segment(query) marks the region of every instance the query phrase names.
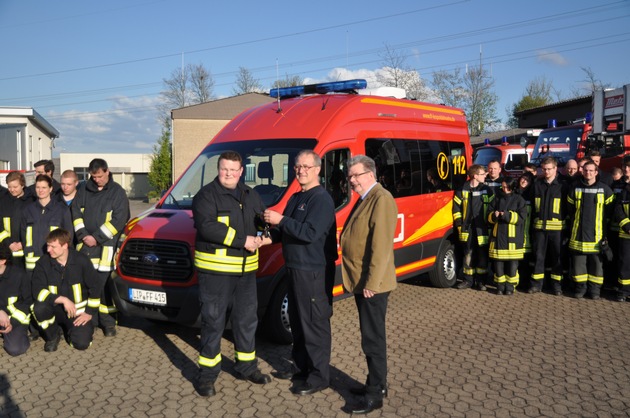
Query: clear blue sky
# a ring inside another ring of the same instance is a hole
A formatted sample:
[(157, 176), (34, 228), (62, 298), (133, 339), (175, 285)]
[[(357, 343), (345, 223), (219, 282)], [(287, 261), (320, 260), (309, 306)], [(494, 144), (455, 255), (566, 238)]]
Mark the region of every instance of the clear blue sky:
[(417, 70), (428, 81), (434, 71), (479, 64), (480, 58), (495, 79), (495, 92), (499, 97), (498, 116), (506, 120), (506, 108), (519, 100), (529, 82), (537, 77), (546, 77), (564, 99), (583, 88), (586, 75), (582, 68), (590, 68), (598, 79), (614, 88), (630, 82), (630, 0), (531, 0), (524, 2), (491, 0), (361, 1), (328, 1), (310, 2), (278, 0), (274, 2), (185, 0), (112, 0), (105, 2), (69, 0), (0, 0), (0, 37), (3, 41), (0, 70), (0, 106), (26, 106), (34, 108), (61, 132), (54, 152), (149, 152), (161, 133), (155, 108), (164, 79), (183, 64), (202, 64), (213, 73), (217, 97), (230, 96), (239, 66), (247, 67), (266, 88), (279, 76), (298, 74), (309, 81), (368, 76), (383, 65), (382, 55), (385, 44), (407, 57), (406, 65)]

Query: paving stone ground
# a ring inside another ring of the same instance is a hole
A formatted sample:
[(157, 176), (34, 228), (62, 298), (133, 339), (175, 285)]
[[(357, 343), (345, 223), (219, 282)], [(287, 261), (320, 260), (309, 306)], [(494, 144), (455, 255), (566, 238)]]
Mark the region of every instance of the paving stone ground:
[[(435, 289), (427, 286), (423, 277), (400, 285), (391, 297), (388, 314), (389, 376), (389, 395), (382, 410), (374, 411), (370, 416), (403, 417), (549, 417), (630, 416), (630, 303), (583, 300), (540, 294), (517, 294), (511, 297), (471, 290)], [(361, 353), (356, 310), (353, 299), (349, 298), (335, 303), (333, 320), (332, 387), (313, 396), (299, 397), (289, 392), (290, 382), (277, 379), (262, 387), (235, 379), (233, 372), (233, 347), (228, 334), (222, 342), (223, 371), (217, 382), (218, 395), (209, 399), (196, 396), (191, 383), (196, 371), (199, 338), (196, 330), (133, 318), (121, 318), (118, 336), (107, 339), (98, 331), (93, 346), (84, 352), (74, 350), (63, 342), (56, 353), (44, 353), (42, 339), (36, 341), (25, 355), (15, 358), (0, 352), (0, 417), (202, 417), (206, 416), (261, 417), (345, 416), (344, 407), (359, 400), (347, 389), (365, 381), (366, 361)], [(266, 373), (287, 368), (291, 347), (270, 344), (261, 336), (256, 344), (261, 368)]]

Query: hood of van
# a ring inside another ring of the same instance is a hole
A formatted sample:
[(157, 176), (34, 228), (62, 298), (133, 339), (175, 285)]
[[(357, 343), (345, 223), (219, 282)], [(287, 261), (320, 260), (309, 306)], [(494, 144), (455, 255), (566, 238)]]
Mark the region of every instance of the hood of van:
[(156, 239), (184, 241), (193, 246), (196, 234), (191, 210), (163, 209), (152, 209), (129, 221), (125, 230), (126, 239)]

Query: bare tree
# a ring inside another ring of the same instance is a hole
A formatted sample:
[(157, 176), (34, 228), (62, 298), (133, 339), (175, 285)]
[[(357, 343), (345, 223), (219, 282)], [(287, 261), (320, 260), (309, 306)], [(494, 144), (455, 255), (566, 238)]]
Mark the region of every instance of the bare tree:
[(396, 87), (406, 90), (407, 97), (419, 100), (425, 100), (431, 96), (431, 92), (427, 88), (419, 73), (406, 65), (407, 56), (385, 44), (385, 50), (380, 55), (383, 61), (383, 66), (378, 72), (376, 77), (377, 83), (383, 86)]
[(470, 66), (462, 79), (467, 92), (464, 109), (466, 114), (471, 136), (476, 136), (486, 131), (498, 122), (496, 115), (496, 105), (498, 101), (498, 97), (493, 91), (494, 83), (494, 79), (485, 71), (481, 65), (478, 67)]
[(303, 78), (298, 75), (288, 76), (290, 75), (286, 74), (285, 75), (284, 79), (280, 79), (275, 81), (272, 85), (272, 88), (277, 88), (290, 87), (299, 86), (303, 84), (304, 82)]
[(214, 97), (213, 93), (214, 85), (214, 81), (210, 72), (201, 64), (194, 65), (190, 65), (189, 74), (192, 99), (192, 102), (197, 104), (206, 102), (212, 100)]
[(235, 85), (237, 86), (232, 89), (234, 95), (238, 95), (243, 94), (254, 92), (262, 92), (263, 90), (262, 86), (259, 80), (255, 78), (250, 70), (244, 67), (239, 67), (239, 71), (236, 77)]
[(593, 70), (589, 67), (581, 67), (581, 70), (585, 72), (587, 78), (581, 81), (588, 84), (588, 87), (581, 89), (583, 90), (587, 90), (587, 94), (591, 94), (597, 90), (601, 90), (611, 87), (610, 83), (605, 83), (598, 79), (595, 74)]
[(432, 86), (435, 94), (438, 98), (440, 103), (449, 106), (462, 108), (465, 103), (466, 92), (463, 83), (463, 79), (461, 73), (461, 68), (457, 68), (451, 72), (443, 70), (434, 72), (432, 80)]
[(163, 80), (164, 89), (161, 93), (162, 101), (158, 107), (161, 114), (165, 120), (170, 120), (170, 110), (205, 102), (214, 98), (213, 93), (214, 81), (210, 72), (201, 64), (189, 64), (186, 66), (173, 70), (169, 78)]

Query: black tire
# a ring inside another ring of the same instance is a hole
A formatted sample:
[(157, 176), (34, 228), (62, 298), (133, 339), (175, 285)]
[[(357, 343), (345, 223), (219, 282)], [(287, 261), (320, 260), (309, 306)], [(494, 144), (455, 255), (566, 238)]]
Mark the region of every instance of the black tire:
[(280, 281), (271, 298), (265, 314), (264, 333), (267, 338), (271, 341), (278, 344), (292, 344), (292, 336), (289, 322), (288, 303), (288, 288), (285, 277)]
[(457, 269), (455, 253), (455, 249), (449, 240), (445, 240), (441, 246), (436, 259), (435, 267), (429, 274), (430, 281), (433, 286), (439, 288), (447, 288), (452, 287), (456, 282), (457, 274)]

